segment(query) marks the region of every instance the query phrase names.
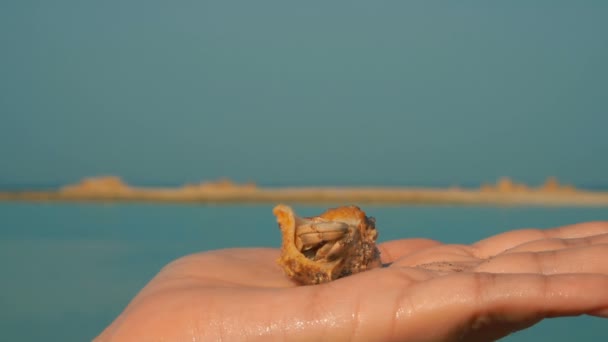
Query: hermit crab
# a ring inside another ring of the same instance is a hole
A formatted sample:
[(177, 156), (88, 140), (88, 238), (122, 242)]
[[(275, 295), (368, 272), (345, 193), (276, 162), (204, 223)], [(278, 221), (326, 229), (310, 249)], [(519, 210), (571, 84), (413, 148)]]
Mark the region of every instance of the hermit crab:
[(291, 208), (285, 205), (279, 205), (274, 208), (273, 212), (277, 219), (282, 235), (282, 246), (281, 255), (277, 262), (281, 266), (288, 277), (303, 285), (325, 283), (346, 276), (377, 267), (381, 266), (380, 253), (375, 243), (378, 235), (375, 225), (375, 218), (367, 217), (361, 209), (355, 206), (348, 206), (331, 209), (316, 217), (298, 217)]

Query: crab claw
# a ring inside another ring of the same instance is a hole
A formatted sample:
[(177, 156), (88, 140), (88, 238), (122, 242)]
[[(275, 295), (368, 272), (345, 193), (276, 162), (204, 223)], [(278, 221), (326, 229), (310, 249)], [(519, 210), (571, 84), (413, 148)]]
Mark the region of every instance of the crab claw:
[(322, 244), (342, 238), (349, 231), (349, 227), (347, 224), (340, 222), (336, 222), (326, 221), (328, 222), (309, 223), (300, 225), (296, 227), (295, 238), (296, 246), (300, 251), (309, 249), (320, 244)]

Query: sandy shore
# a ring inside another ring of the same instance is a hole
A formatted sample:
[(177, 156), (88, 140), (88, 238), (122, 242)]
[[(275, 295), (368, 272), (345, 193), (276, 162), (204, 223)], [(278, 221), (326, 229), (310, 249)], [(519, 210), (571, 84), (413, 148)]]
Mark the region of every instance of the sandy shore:
[(196, 184), (188, 184), (176, 188), (133, 187), (124, 182), (120, 177), (112, 176), (84, 178), (80, 183), (65, 186), (55, 191), (32, 191), (0, 192), (0, 200), (9, 201), (61, 201), (80, 202), (89, 201), (112, 202), (155, 202), (178, 203), (301, 203), (316, 204), (320, 203), (353, 204), (438, 204), (471, 205), (572, 206), (608, 206), (608, 192), (597, 192), (583, 191), (568, 185), (561, 185), (555, 177), (549, 177), (541, 187), (532, 188), (520, 183), (516, 183), (505, 177), (501, 178), (496, 185), (484, 184), (478, 189), (446, 188), (360, 187), (297, 187), (267, 188), (259, 187), (253, 183), (238, 184), (226, 179)]
[(541, 191), (517, 192), (509, 193), (459, 189), (403, 188), (362, 187), (358, 188), (319, 187), (311, 188), (273, 188), (195, 189), (173, 188), (130, 188), (111, 191), (40, 191), (0, 192), (0, 200), (9, 201), (66, 201), (75, 202), (92, 201), (111, 202), (115, 201), (185, 203), (307, 203), (314, 204), (318, 203), (405, 204), (444, 204), (467, 205), (523, 205), (546, 206), (608, 206), (608, 193), (583, 191), (550, 193)]

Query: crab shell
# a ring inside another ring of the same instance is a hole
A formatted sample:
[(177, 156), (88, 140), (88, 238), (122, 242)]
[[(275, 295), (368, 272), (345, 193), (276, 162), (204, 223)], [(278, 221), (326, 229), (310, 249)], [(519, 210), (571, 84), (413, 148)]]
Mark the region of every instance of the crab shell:
[(283, 237), (281, 255), (277, 262), (283, 269), (287, 276), (301, 284), (320, 284), (373, 268), (381, 266), (380, 253), (375, 244), (377, 237), (377, 232), (374, 219), (366, 216), (362, 210), (355, 206), (346, 206), (328, 210), (319, 216), (307, 218), (298, 217), (291, 208), (285, 205), (279, 205), (274, 208), (273, 212), (277, 219)]

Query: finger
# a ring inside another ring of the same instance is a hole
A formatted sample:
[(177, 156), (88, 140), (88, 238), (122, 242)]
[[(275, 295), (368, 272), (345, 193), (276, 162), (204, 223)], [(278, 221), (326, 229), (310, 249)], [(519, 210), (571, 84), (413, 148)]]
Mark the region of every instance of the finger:
[(506, 273), (533, 273), (549, 275), (553, 274), (576, 273), (594, 273), (608, 275), (608, 244), (598, 244), (593, 246), (563, 249), (556, 251), (532, 252), (511, 253), (500, 255), (481, 264), (474, 269), (477, 272)]
[(428, 239), (405, 239), (401, 240), (395, 240), (382, 243), (377, 246), (381, 253), (381, 259), (383, 263), (391, 263), (403, 257), (417, 252), (423, 249), (437, 246), (442, 244), (440, 242)]
[(608, 234), (608, 221), (600, 221), (596, 222), (589, 222), (581, 223), (555, 228), (543, 230), (537, 229), (524, 229), (511, 231), (504, 233), (485, 239), (473, 244), (477, 257), (482, 258), (486, 258), (494, 256), (514, 247), (533, 241), (552, 238), (570, 239), (571, 238), (579, 238), (596, 235)]
[[(545, 318), (586, 314), (604, 317), (608, 317), (608, 276), (583, 274), (577, 275), (520, 275), (506, 274), (496, 275), (485, 273), (472, 276), (460, 275), (453, 276), (454, 280), (449, 277), (437, 278), (437, 284), (427, 284), (431, 291), (437, 291), (440, 300), (452, 300), (456, 307), (455, 314), (459, 313), (465, 317), (464, 325), (470, 329), (463, 339), (469, 341), (483, 341), (494, 340), (513, 332), (530, 326)], [(443, 294), (438, 293), (443, 289)], [(449, 290), (447, 285), (451, 285)]]
[(547, 236), (551, 238), (579, 238), (588, 236), (599, 235), (608, 233), (608, 221), (596, 221), (594, 222), (587, 222), (581, 223), (560, 227), (550, 229), (546, 230)]
[[(408, 340), (401, 337), (415, 340), (421, 336), (408, 336), (414, 323), (419, 326), (427, 324), (425, 333), (434, 335), (430, 340), (446, 340), (491, 341), (532, 325), (544, 318), (588, 314), (602, 316), (607, 316), (608, 300), (608, 276), (588, 275), (556, 275), (552, 276), (501, 274), (471, 274), (461, 273), (449, 276), (436, 278), (413, 288), (404, 304), (410, 306), (410, 315), (403, 317), (402, 322), (397, 321), (393, 340)], [(442, 317), (442, 324), (437, 324), (437, 317)]]
[(322, 333), (341, 333), (340, 337), (349, 340), (418, 340), (423, 341), (454, 340), (465, 335), (467, 341), (477, 340), (486, 341), (498, 338), (537, 322), (542, 318), (586, 314), (608, 317), (608, 276), (583, 274), (577, 275), (555, 275), (551, 276), (477, 273), (461, 273), (419, 281), (408, 269), (401, 272), (387, 272), (392, 269), (377, 269), (352, 277), (348, 277), (323, 286), (323, 294), (311, 297), (318, 305), (313, 310), (317, 316), (307, 317), (315, 322), (324, 322)]
[(590, 246), (600, 244), (608, 244), (608, 234), (603, 234), (599, 235), (579, 238), (565, 239), (555, 238), (532, 241), (512, 248), (507, 250), (503, 253), (536, 252), (555, 250), (560, 250), (570, 248), (576, 248)]

